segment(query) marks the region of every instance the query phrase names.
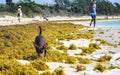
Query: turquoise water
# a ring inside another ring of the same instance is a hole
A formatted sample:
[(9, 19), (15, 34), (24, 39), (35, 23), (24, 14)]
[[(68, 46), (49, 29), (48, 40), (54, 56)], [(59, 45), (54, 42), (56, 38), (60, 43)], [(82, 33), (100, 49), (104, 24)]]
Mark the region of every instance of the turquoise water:
[[(120, 27), (120, 20), (97, 20), (96, 23), (96, 27)], [(73, 24), (81, 24), (87, 26), (91, 25), (90, 24), (90, 21), (85, 21), (87, 22), (73, 22)]]
[(113, 27), (120, 27), (120, 20), (108, 20), (104, 21), (97, 21), (96, 25), (99, 26), (100, 26)]

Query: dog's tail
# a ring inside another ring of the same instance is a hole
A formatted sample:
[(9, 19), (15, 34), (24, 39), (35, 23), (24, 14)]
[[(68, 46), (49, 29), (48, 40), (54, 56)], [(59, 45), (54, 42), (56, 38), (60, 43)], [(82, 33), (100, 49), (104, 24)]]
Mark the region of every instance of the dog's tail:
[(41, 35), (42, 34), (42, 30), (41, 26), (39, 26), (40, 32), (39, 34)]

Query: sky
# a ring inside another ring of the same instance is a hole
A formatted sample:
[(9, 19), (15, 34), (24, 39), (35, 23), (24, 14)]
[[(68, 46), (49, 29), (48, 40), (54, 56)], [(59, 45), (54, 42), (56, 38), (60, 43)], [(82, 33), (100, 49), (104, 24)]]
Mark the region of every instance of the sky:
[[(46, 3), (50, 4), (54, 4), (54, 1), (53, 3), (54, 0), (31, 0), (34, 1), (39, 4), (46, 4)], [(107, 0), (113, 3), (116, 2), (120, 4), (120, 0)], [(5, 1), (7, 0), (0, 0), (0, 3), (5, 4)], [(13, 0), (13, 2), (18, 2), (20, 0)]]

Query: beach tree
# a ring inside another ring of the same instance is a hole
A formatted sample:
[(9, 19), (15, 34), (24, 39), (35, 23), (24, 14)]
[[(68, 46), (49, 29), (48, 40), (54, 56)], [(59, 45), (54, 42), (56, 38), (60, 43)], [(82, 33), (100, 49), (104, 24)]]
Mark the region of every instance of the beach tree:
[(115, 11), (116, 12), (120, 12), (120, 4), (118, 3), (114, 3), (116, 8)]
[(12, 0), (6, 0), (6, 5), (8, 5), (10, 7), (12, 4)]
[(59, 8), (64, 8), (69, 7), (67, 6), (71, 3), (70, 2), (69, 0), (54, 0), (56, 4), (54, 5), (57, 6)]

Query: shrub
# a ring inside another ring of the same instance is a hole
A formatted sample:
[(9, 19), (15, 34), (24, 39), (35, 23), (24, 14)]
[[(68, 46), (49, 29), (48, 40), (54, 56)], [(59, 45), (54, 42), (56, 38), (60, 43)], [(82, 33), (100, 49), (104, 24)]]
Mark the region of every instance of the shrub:
[(79, 32), (77, 35), (78, 39), (79, 38), (92, 39), (94, 36), (95, 32), (91, 30), (89, 30), (85, 32)]
[(114, 69), (120, 69), (120, 66), (115, 66), (112, 64), (110, 64), (108, 68), (109, 70)]
[[(46, 39), (48, 43), (49, 47), (49, 48), (53, 46), (57, 46), (60, 45), (59, 41), (56, 42), (55, 38), (56, 39), (62, 38), (65, 39), (70, 38), (74, 38), (74, 36), (77, 36), (76, 31), (78, 34), (78, 29), (84, 28), (85, 26), (78, 25), (74, 25), (70, 23), (64, 23), (42, 22), (36, 22), (38, 23), (25, 24), (27, 25), (14, 26), (0, 27), (0, 38), (1, 36), (0, 43), (0, 54), (6, 55), (6, 57), (21, 59), (25, 59), (25, 60), (27, 59), (32, 60), (37, 59), (37, 55), (35, 49), (33, 45), (32, 41), (34, 41), (36, 35), (37, 36), (39, 32), (39, 30), (38, 26), (41, 25), (43, 30), (43, 33), (42, 33)], [(57, 61), (63, 61), (60, 59), (64, 59), (61, 55), (61, 57), (56, 56), (59, 58)], [(52, 56), (50, 57), (48, 58), (55, 58)], [(88, 34), (89, 33), (86, 33), (82, 35)], [(73, 33), (75, 34), (70, 34)], [(33, 55), (35, 55), (36, 53), (36, 56)], [(87, 37), (86, 35), (85, 37)], [(64, 49), (66, 49), (65, 47)]]
[(48, 71), (46, 72), (45, 72), (39, 75), (52, 75), (52, 73)]
[(110, 52), (109, 53), (114, 54), (116, 53), (112, 51), (108, 51)]
[(56, 48), (62, 50), (68, 50), (68, 48), (63, 45), (60, 46)]
[(120, 42), (118, 44), (120, 47)]
[(84, 53), (90, 54), (96, 51), (94, 47), (90, 47), (88, 48), (84, 47), (81, 48), (83, 52)]
[(78, 58), (79, 63), (82, 64), (90, 64), (91, 62), (91, 60), (87, 58)]
[(13, 59), (8, 60), (4, 59), (5, 60), (1, 59), (0, 60), (0, 75), (38, 75), (38, 73), (36, 69), (31, 66), (33, 65), (21, 65), (17, 60)]
[(47, 65), (43, 62), (39, 60), (35, 60), (31, 62), (32, 66), (38, 70), (49, 70), (49, 66)]
[(89, 47), (93, 48), (92, 47), (96, 49), (101, 49), (100, 46), (100, 45), (94, 43), (90, 43), (89, 46)]
[(101, 39), (94, 39), (97, 41), (101, 41)]
[(75, 45), (73, 44), (71, 44), (69, 48), (69, 49), (74, 50), (76, 50), (77, 49)]
[(101, 40), (100, 44), (106, 45), (107, 43), (108, 45), (108, 42), (104, 40)]
[(99, 34), (104, 34), (104, 32), (99, 32)]
[(86, 70), (86, 67), (82, 65), (77, 65), (76, 69), (78, 73), (78, 71), (81, 71)]
[(72, 56), (68, 56), (66, 60), (66, 63), (72, 64), (76, 64), (76, 58)]
[(112, 63), (108, 68), (109, 70), (114, 69), (116, 68)]
[(112, 57), (113, 56), (104, 55), (106, 56), (101, 56), (98, 60), (99, 62), (103, 62), (110, 61), (110, 60)]
[(68, 55), (68, 54), (60, 52), (59, 50), (48, 50), (47, 55), (45, 61), (52, 62), (63, 62), (67, 59)]
[(62, 67), (60, 67), (55, 70), (54, 71), (52, 74), (53, 75), (65, 75), (65, 73)]
[(117, 44), (112, 44), (108, 42), (105, 40), (100, 40), (100, 44), (111, 46), (115, 47), (116, 49), (118, 47)]
[(98, 71), (102, 72), (108, 69), (107, 68), (107, 67), (100, 65), (102, 64), (97, 64), (94, 68), (94, 70), (98, 70)]

